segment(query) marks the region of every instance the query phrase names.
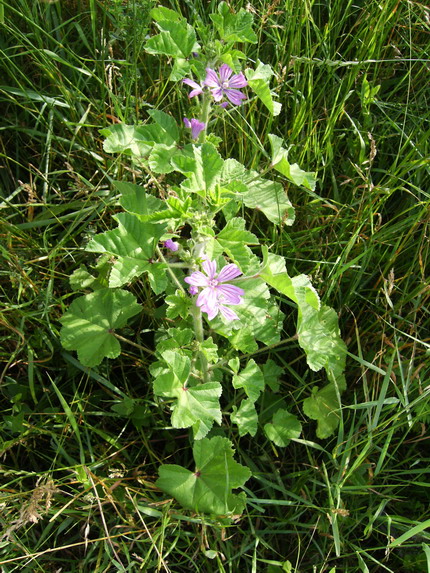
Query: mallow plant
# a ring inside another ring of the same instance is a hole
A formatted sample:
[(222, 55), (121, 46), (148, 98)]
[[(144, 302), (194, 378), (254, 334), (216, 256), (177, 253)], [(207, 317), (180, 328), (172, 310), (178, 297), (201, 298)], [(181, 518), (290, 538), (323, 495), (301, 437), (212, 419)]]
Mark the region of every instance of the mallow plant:
[[(160, 318), (150, 369), (155, 399), (161, 409), (170, 411), (172, 429), (189, 429), (195, 464), (191, 469), (169, 463), (160, 466), (157, 486), (189, 510), (228, 518), (242, 514), (246, 501), (245, 491), (237, 492), (251, 476), (251, 470), (235, 460), (231, 432), (239, 438), (260, 433), (280, 448), (302, 435), (302, 424), (282, 394), (283, 367), (268, 356), (270, 349), (282, 344), (284, 310), (278, 301), (288, 298), (297, 310), (297, 327), (294, 336), (303, 350), (310, 370), (325, 370), (326, 382), (321, 388), (314, 387), (302, 403), (304, 417), (317, 421), (317, 436), (322, 439), (334, 433), (340, 417), (340, 397), (345, 388), (344, 374), (346, 349), (339, 332), (336, 311), (322, 304), (307, 275), (290, 276), (283, 257), (271, 252), (247, 226), (249, 212), (257, 209), (270, 225), (292, 225), (295, 211), (286, 194), (285, 181), (314, 191), (316, 176), (289, 162), (285, 141), (273, 134), (265, 135), (267, 162), (255, 171), (232, 157), (222, 157), (218, 149), (221, 139), (215, 135), (217, 123), (222, 115), (244, 114), (250, 100), (258, 100), (273, 117), (280, 113), (281, 106), (270, 87), (272, 67), (259, 61), (247, 67), (245, 54), (236, 47), (256, 42), (251, 14), (243, 9), (234, 14), (224, 1), (211, 16), (212, 25), (195, 30), (179, 13), (161, 6), (151, 11), (158, 32), (147, 39), (146, 51), (159, 57), (168, 57), (172, 63), (170, 81), (176, 82), (188, 106), (187, 117), (178, 118), (158, 109), (148, 110), (149, 120), (137, 125), (114, 124), (103, 130), (105, 152), (126, 155), (145, 175), (140, 184), (123, 181), (112, 181), (122, 211), (113, 216), (116, 227), (92, 237), (85, 250), (99, 255), (95, 277), (83, 267), (73, 273), (72, 286), (87, 293), (77, 297), (62, 317), (61, 341), (66, 350), (75, 350), (82, 365), (96, 369), (105, 358), (114, 359), (120, 355), (121, 328), (132, 328), (143, 306), (127, 288), (136, 279), (146, 282), (153, 294)], [(227, 411), (222, 392), (232, 386), (236, 400)], [(261, 409), (262, 400), (276, 407)], [(148, 194), (148, 180), (157, 192)]]

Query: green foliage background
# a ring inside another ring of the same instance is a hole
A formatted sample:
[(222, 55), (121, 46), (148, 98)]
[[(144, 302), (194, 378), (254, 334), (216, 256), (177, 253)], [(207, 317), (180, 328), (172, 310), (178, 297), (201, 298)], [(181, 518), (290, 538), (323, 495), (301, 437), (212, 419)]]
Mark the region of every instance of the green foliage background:
[[(252, 469), (253, 477), (246, 484), (248, 503), (241, 521), (225, 524), (192, 514), (162, 494), (156, 485), (158, 465), (171, 462), (194, 470), (187, 434), (169, 430), (170, 416), (158, 417), (148, 371), (159, 310), (145, 279), (132, 292), (145, 310), (123, 337), (148, 350), (123, 342), (121, 357), (86, 370), (59, 343), (60, 317), (75, 297), (68, 281), (73, 271), (76, 292), (91, 283), (105, 288), (106, 264), (83, 251), (95, 234), (114, 228), (118, 196), (111, 179), (145, 183), (157, 195), (163, 181), (151, 182), (125, 159), (104, 152), (100, 130), (112, 124), (144, 122), (154, 107), (180, 118), (187, 114), (182, 86), (169, 81), (170, 64), (143, 51), (146, 36), (153, 33), (149, 12), (154, 3), (137, 1), (1, 2), (0, 93), (1, 110), (0, 229), (1, 429), (0, 494), (2, 533), (0, 561), (3, 571), (192, 571), (396, 571), (430, 571), (428, 486), (429, 458), (425, 445), (430, 413), (428, 383), (430, 366), (428, 261), (429, 187), (429, 12), (424, 2), (257, 1), (246, 7), (253, 12), (257, 43), (244, 48), (248, 59), (270, 63), (277, 74), (272, 81), (282, 111), (273, 118), (256, 100), (246, 108), (244, 117), (230, 116), (218, 125), (223, 157), (235, 156), (250, 169), (257, 169), (271, 147), (264, 134), (272, 132), (291, 145), (289, 160), (318, 175), (316, 192), (291, 187), (287, 193), (297, 212), (293, 227), (272, 226), (256, 212), (247, 211), (248, 228), (287, 261), (290, 275), (309, 274), (324, 302), (336, 310), (349, 352), (341, 421), (335, 437), (322, 440), (308, 423), (302, 440), (292, 440), (286, 448), (232, 434), (237, 459)], [(280, 406), (297, 414), (314, 387), (322, 384), (322, 375), (309, 370), (296, 340), (293, 304), (280, 296), (286, 318), (284, 337), (292, 341), (271, 356), (285, 368), (280, 397), (268, 394), (260, 406), (268, 415)], [(217, 3), (165, 2), (203, 30)]]

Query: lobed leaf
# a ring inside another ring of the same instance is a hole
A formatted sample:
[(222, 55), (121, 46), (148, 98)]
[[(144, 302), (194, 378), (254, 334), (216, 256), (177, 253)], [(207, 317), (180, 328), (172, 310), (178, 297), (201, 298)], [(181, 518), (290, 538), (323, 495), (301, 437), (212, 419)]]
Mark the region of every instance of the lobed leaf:
[(258, 60), (256, 70), (246, 69), (245, 73), (249, 86), (270, 112), (272, 116), (276, 116), (280, 114), (282, 104), (274, 101), (270, 87), (270, 79), (273, 74), (271, 66), (267, 64), (264, 64)]
[(272, 165), (277, 171), (281, 173), (294, 184), (298, 186), (302, 186), (314, 192), (316, 185), (316, 173), (312, 172), (306, 172), (300, 168), (297, 164), (290, 164), (287, 158), (288, 156), (288, 150), (282, 147), (283, 139), (271, 134), (268, 135), (272, 148)]
[(237, 515), (243, 512), (246, 500), (245, 493), (233, 494), (231, 490), (240, 487), (252, 476), (250, 470), (237, 462), (233, 458), (234, 451), (231, 441), (226, 438), (217, 436), (211, 439), (205, 438), (195, 443), (193, 449), (196, 470), (192, 471), (177, 465), (162, 465), (159, 469), (159, 477), (156, 484), (161, 490), (174, 497), (184, 508), (201, 513), (205, 513), (219, 516), (224, 515)]
[(221, 38), (225, 42), (240, 42), (257, 43), (257, 37), (252, 28), (253, 22), (253, 17), (251, 13), (241, 8), (238, 13), (231, 12), (229, 7), (226, 2), (221, 2), (218, 6), (218, 13), (213, 13), (209, 15), (214, 24)]
[(272, 422), (265, 424), (264, 431), (268, 438), (279, 447), (285, 447), (290, 443), (291, 439), (295, 439), (300, 436), (302, 429), (301, 423), (296, 416), (283, 409), (279, 409), (273, 416)]
[(146, 42), (145, 49), (148, 53), (155, 54), (160, 54), (176, 58), (186, 59), (194, 52), (198, 52), (200, 47), (196, 39), (195, 29), (184, 21), (176, 21), (172, 19), (161, 19), (157, 25), (160, 31), (158, 35), (152, 37)]
[(118, 357), (121, 351), (120, 344), (114, 334), (115, 329), (125, 326), (129, 318), (133, 317), (141, 311), (141, 307), (131, 293), (124, 291), (105, 288), (80, 297), (74, 300), (65, 314), (61, 317), (60, 321), (63, 325), (60, 331), (60, 336), (63, 347), (67, 350), (76, 350), (80, 361), (84, 366), (91, 367), (97, 366), (105, 357), (112, 358)]
[[(152, 261), (157, 243), (166, 230), (166, 225), (143, 222), (137, 217), (129, 213), (120, 213), (113, 218), (118, 222), (118, 228), (96, 235), (87, 246), (86, 250), (93, 252), (108, 253), (118, 258), (112, 267), (109, 283), (110, 288), (121, 286), (146, 271), (151, 275), (151, 286), (157, 294), (164, 291), (166, 282), (163, 263), (156, 263)], [(156, 277), (164, 279), (158, 283)]]

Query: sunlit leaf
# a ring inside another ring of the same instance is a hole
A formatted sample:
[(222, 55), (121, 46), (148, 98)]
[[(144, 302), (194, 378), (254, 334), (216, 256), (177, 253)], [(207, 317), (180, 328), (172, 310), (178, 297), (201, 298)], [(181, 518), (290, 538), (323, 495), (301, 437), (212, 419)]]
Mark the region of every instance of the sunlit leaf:
[(257, 43), (257, 37), (252, 29), (253, 17), (251, 13), (241, 8), (238, 13), (232, 12), (226, 2), (221, 2), (218, 6), (218, 13), (213, 13), (209, 15), (214, 24), (221, 38), (225, 42), (240, 42)]
[(248, 83), (250, 87), (266, 107), (273, 116), (278, 116), (282, 108), (282, 104), (273, 100), (272, 93), (270, 89), (270, 79), (273, 74), (271, 66), (258, 61), (257, 66), (255, 70), (250, 69), (246, 69), (245, 72)]
[(255, 408), (254, 401), (248, 398), (241, 401), (239, 408), (233, 405), (232, 409), (232, 413), (230, 417), (231, 421), (238, 426), (239, 434), (241, 437), (247, 434), (253, 436), (256, 434), (258, 427), (258, 416)]
[(258, 398), (260, 394), (264, 389), (264, 378), (260, 368), (253, 359), (250, 359), (244, 369), (240, 371), (237, 375), (233, 376), (232, 383), (234, 388), (237, 389), (243, 388), (246, 394), (252, 402), (255, 402)]
[(288, 445), (291, 440), (299, 437), (301, 433), (302, 429), (301, 423), (296, 416), (283, 409), (279, 409), (274, 415), (271, 423), (265, 424), (264, 431), (267, 437), (279, 447), (284, 447)]
[(277, 171), (281, 173), (295, 185), (302, 186), (312, 191), (315, 191), (316, 181), (316, 174), (313, 172), (306, 172), (299, 167), (296, 163), (290, 164), (288, 160), (288, 153), (287, 149), (283, 148), (283, 139), (270, 133), (268, 136), (272, 147), (272, 165)]
[(191, 362), (189, 358), (176, 352), (168, 350), (163, 353), (163, 358), (168, 366), (168, 370), (155, 378), (154, 385), (154, 393), (159, 396), (177, 398), (177, 402), (172, 407), (172, 415), (171, 419), (173, 428), (184, 428), (193, 427), (194, 439), (199, 440), (209, 432), (214, 422), (221, 423), (221, 411), (219, 401), (222, 392), (222, 388), (219, 382), (210, 382), (193, 385), (188, 385), (191, 368)]
[(312, 395), (304, 400), (303, 405), (303, 412), (310, 418), (318, 422), (316, 434), (319, 438), (324, 439), (332, 435), (339, 423), (340, 417), (340, 406), (338, 396), (335, 385), (332, 382), (321, 389), (314, 387), (312, 391)]
[(250, 470), (237, 462), (233, 458), (234, 450), (231, 442), (226, 438), (217, 436), (211, 439), (207, 438), (195, 442), (193, 449), (195, 468), (191, 471), (177, 465), (162, 465), (159, 469), (159, 478), (156, 483), (161, 490), (174, 497), (184, 508), (201, 513), (216, 515), (238, 515), (242, 513), (245, 507), (246, 497), (245, 493), (233, 494), (232, 490), (242, 486), (251, 476)]
[(148, 53), (155, 54), (161, 54), (175, 58), (180, 58), (185, 59), (189, 57), (192, 52), (197, 52), (200, 48), (196, 40), (196, 35), (193, 27), (183, 21), (179, 21), (163, 19), (159, 21), (157, 25), (160, 31), (158, 35), (152, 37), (146, 42), (145, 49)]
[(99, 365), (104, 357), (113, 358), (119, 357), (121, 351), (120, 344), (114, 334), (115, 329), (123, 327), (127, 324), (128, 319), (141, 312), (141, 307), (131, 293), (125, 291), (108, 289), (102, 289), (75, 299), (60, 320), (63, 325), (60, 332), (61, 342), (65, 349), (77, 351), (79, 360), (84, 366), (93, 367)]
[[(165, 225), (143, 222), (137, 217), (129, 213), (120, 213), (114, 217), (118, 223), (118, 228), (94, 236), (86, 248), (89, 252), (110, 253), (117, 258), (110, 275), (109, 286), (114, 287), (121, 286), (146, 271), (150, 271), (153, 277), (157, 276), (157, 272), (166, 266), (162, 263), (157, 263), (153, 261), (156, 245), (166, 229)], [(152, 280), (151, 286), (156, 293), (162, 292), (165, 287), (165, 280), (163, 277), (163, 284), (159, 284), (154, 290), (155, 284)]]

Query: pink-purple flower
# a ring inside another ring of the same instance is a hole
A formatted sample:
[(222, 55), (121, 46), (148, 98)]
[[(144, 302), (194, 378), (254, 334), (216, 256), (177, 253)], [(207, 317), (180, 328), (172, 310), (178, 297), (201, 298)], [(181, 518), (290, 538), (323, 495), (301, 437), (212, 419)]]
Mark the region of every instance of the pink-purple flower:
[(239, 319), (236, 313), (225, 305), (238, 305), (242, 303), (241, 297), (244, 295), (244, 290), (232, 284), (225, 284), (243, 274), (235, 264), (229, 264), (222, 268), (219, 273), (216, 272), (217, 268), (216, 261), (212, 261), (205, 259), (202, 264), (202, 268), (204, 272), (196, 271), (184, 279), (190, 286), (189, 290), (191, 294), (197, 294), (201, 288), (196, 301), (196, 305), (201, 308), (201, 311), (207, 313), (209, 321), (215, 318), (219, 312), (228, 320), (235, 320)]
[(193, 80), (187, 78), (182, 80), (182, 82), (189, 86), (193, 88), (193, 90), (189, 93), (188, 97), (191, 98), (200, 94), (203, 93), (203, 85), (199, 84)]
[(246, 97), (238, 88), (242, 88), (248, 85), (243, 73), (236, 74), (232, 75), (234, 71), (226, 64), (221, 64), (218, 75), (212, 68), (206, 68), (206, 77), (203, 83), (211, 89), (212, 95), (216, 102), (220, 102), (224, 96), (234, 105), (240, 105)]
[(174, 252), (178, 251), (180, 245), (171, 239), (167, 239), (164, 243), (164, 247)]
[(200, 133), (206, 128), (206, 124), (203, 122), (201, 122), (197, 119), (193, 118), (190, 120), (187, 118), (183, 118), (183, 121), (186, 128), (191, 129), (191, 133), (192, 139), (197, 139)]

